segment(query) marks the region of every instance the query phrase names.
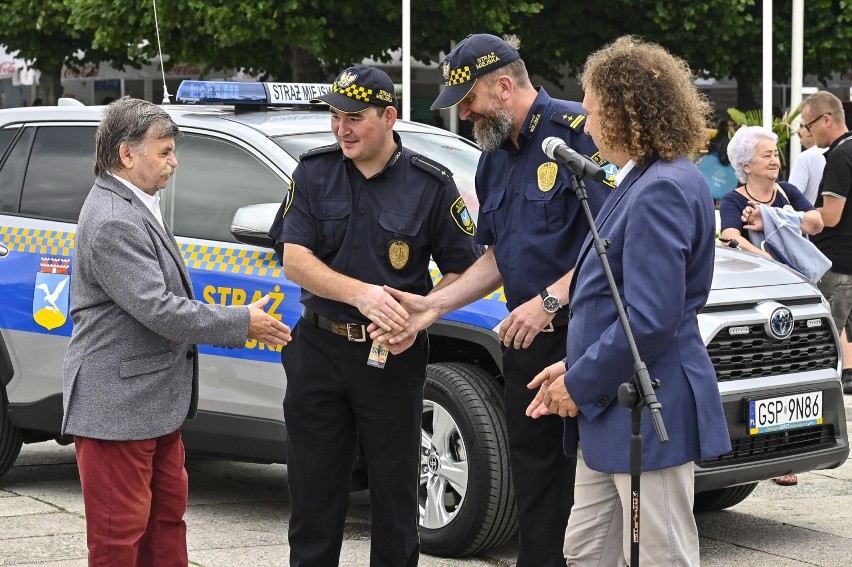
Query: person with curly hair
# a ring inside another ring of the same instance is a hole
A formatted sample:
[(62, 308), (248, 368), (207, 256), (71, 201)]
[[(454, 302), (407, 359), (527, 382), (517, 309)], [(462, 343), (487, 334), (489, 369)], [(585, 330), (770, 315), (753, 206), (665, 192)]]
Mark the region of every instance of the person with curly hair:
[[(589, 56), (581, 76), (587, 117), (585, 127), (606, 160), (620, 167), (614, 191), (595, 219), (599, 230), (611, 243), (606, 255), (640, 355), (652, 378), (661, 380), (656, 394), (670, 441), (662, 445), (649, 418), (642, 423), (641, 528), (640, 565), (699, 565), (699, 539), (692, 511), (694, 499), (694, 461), (712, 458), (729, 451), (731, 447), (714, 369), (699, 331), (697, 315), (708, 300), (713, 272), (715, 244), (714, 208), (707, 183), (689, 156), (702, 145), (709, 105), (695, 87), (687, 64), (658, 45), (625, 35)], [(630, 456), (631, 412), (617, 402), (619, 386), (632, 379), (634, 363), (603, 268), (588, 236), (581, 248), (571, 289), (572, 317), (568, 332), (567, 357), (538, 374), (528, 387), (540, 389), (526, 412), (533, 417), (556, 413), (566, 418), (563, 447), (577, 455), (575, 502), (565, 531), (564, 554), (569, 566), (628, 565), (632, 532)]]

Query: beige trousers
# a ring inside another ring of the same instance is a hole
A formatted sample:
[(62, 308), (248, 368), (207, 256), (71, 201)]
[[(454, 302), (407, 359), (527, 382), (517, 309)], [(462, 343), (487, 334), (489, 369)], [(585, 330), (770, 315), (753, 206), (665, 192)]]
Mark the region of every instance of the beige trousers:
[[(631, 522), (630, 518), (631, 478), (629, 474), (607, 474), (591, 470), (586, 466), (581, 449), (578, 454), (575, 488), (575, 502), (567, 525), (563, 552), (569, 567), (620, 567), (630, 565)], [(679, 466), (655, 471), (642, 472), (640, 479), (640, 566), (692, 567), (700, 565), (698, 532), (692, 510), (694, 499), (694, 475), (693, 462)]]

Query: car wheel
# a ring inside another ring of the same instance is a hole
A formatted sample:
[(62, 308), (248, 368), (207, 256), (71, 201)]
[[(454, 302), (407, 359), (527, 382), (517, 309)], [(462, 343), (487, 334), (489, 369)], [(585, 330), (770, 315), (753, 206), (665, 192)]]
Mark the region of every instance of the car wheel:
[(502, 396), (495, 378), (476, 366), (458, 363), (444, 363), (428, 365), (424, 394), (419, 500), (421, 545), (426, 554), (448, 557), (461, 557), (480, 553), (500, 545), (513, 536), (517, 528), (514, 494), (512, 486)]
[(20, 451), (22, 444), (22, 438), (21, 433), (11, 422), (8, 415), (6, 394), (4, 388), (0, 385), (0, 477), (6, 474), (14, 463)]
[(722, 510), (738, 504), (747, 498), (757, 488), (757, 483), (750, 483), (741, 485), (708, 491), (695, 494), (694, 512), (709, 512)]

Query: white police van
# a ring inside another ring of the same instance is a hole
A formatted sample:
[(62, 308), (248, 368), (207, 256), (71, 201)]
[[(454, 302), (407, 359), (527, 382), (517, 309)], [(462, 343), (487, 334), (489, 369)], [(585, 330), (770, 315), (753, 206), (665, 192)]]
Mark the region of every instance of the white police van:
[[(838, 340), (825, 302), (814, 286), (778, 263), (719, 247), (711, 298), (700, 318), (701, 329), (716, 368), (733, 446), (731, 453), (696, 465), (696, 509), (729, 508), (747, 497), (760, 479), (841, 465), (849, 453), (840, 381)], [(299, 318), (298, 288), (284, 277), (266, 234), (302, 151), (332, 142), (327, 108), (308, 105), (308, 100), (329, 89), (329, 85), (238, 83), (185, 81), (177, 98), (196, 104), (165, 106), (184, 134), (175, 147), (179, 166), (161, 200), (162, 214), (174, 230), (200, 300), (222, 304), (246, 304), (269, 292), (269, 312), (292, 326)], [(62, 413), (62, 365), (70, 333), (68, 283), (77, 214), (93, 182), (94, 135), (103, 107), (60, 106), (0, 110), (0, 476), (14, 463), (22, 443), (58, 439)], [(507, 542), (517, 528), (501, 397), (501, 347), (495, 331), (507, 311), (501, 290), (444, 317), (430, 329), (431, 347), (424, 406), (420, 485), (421, 539), (425, 553), (465, 557)], [(286, 382), (278, 350), (251, 340), (240, 350), (201, 346), (199, 415), (182, 429), (188, 452), (194, 455), (269, 463), (285, 462), (286, 433), (282, 405)], [(472, 180), (480, 150), (463, 138), (430, 126), (399, 120), (396, 127), (405, 145), (448, 166), (471, 212), (478, 211)], [(356, 485), (364, 486), (363, 469), (355, 469)]]

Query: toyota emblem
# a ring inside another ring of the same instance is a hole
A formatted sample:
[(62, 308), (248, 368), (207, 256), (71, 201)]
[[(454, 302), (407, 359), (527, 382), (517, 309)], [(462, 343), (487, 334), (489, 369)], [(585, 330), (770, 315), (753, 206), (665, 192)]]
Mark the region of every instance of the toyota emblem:
[(791, 311), (785, 307), (779, 307), (772, 311), (766, 327), (768, 335), (776, 339), (787, 339), (792, 333), (794, 326), (794, 320)]

